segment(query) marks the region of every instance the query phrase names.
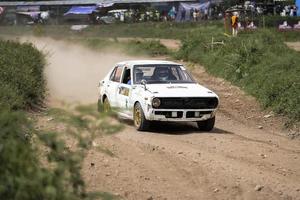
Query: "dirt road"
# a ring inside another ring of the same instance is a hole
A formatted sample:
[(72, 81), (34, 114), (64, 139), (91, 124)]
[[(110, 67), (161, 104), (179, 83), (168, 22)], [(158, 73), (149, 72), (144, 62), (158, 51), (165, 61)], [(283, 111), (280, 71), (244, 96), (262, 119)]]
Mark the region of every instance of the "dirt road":
[[(90, 191), (101, 190), (120, 195), (122, 199), (139, 200), (164, 199), (173, 200), (232, 199), (300, 199), (300, 143), (298, 139), (293, 140), (286, 136), (290, 133), (281, 130), (282, 124), (281, 119), (274, 117), (272, 113), (261, 111), (256, 101), (226, 81), (208, 75), (201, 66), (193, 66), (193, 73), (199, 82), (214, 90), (221, 96), (221, 107), (217, 116), (216, 129), (210, 133), (198, 132), (193, 124), (181, 124), (159, 123), (152, 127), (152, 132), (138, 133), (130, 122), (120, 121), (125, 124), (125, 129), (116, 135), (96, 138), (95, 143), (100, 144), (112, 151), (115, 156), (110, 156), (93, 148), (86, 155), (82, 171)], [(68, 103), (79, 102), (83, 104), (96, 102), (97, 94), (97, 83), (114, 63), (126, 59), (140, 59), (127, 56), (119, 52), (94, 52), (82, 47), (55, 40), (28, 38), (40, 48), (51, 52), (48, 58), (49, 64), (46, 71), (50, 96), (50, 107), (55, 100), (62, 100)]]

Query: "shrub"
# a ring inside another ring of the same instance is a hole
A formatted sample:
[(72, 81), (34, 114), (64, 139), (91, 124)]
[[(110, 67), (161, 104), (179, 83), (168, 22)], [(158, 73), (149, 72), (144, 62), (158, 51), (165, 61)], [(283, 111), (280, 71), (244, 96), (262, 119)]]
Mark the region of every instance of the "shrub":
[[(1, 88), (3, 91), (1, 95), (0, 94), (0, 99), (5, 100), (10, 100), (14, 102), (6, 102), (12, 109), (29, 107), (33, 105), (38, 104), (42, 101), (45, 93), (45, 86), (43, 74), (43, 68), (45, 64), (44, 55), (36, 49), (30, 44), (20, 44), (15, 42), (9, 41), (0, 41), (0, 64), (1, 68), (0, 73), (0, 78)], [(13, 99), (15, 96), (16, 100)]]
[(58, 140), (55, 133), (41, 133), (37, 135), (42, 142), (46, 145), (49, 150), (48, 158), (48, 162), (53, 164), (51, 168), (42, 167), (39, 158), (39, 152), (34, 145), (31, 144), (34, 131), (31, 126), (31, 124), (26, 118), (23, 112), (12, 111), (7, 108), (0, 107), (0, 125), (1, 129), (0, 136), (0, 175), (0, 199), (30, 200), (35, 199), (54, 199), (65, 200), (88, 199), (84, 189), (84, 183), (80, 175), (81, 168), (79, 155), (66, 150), (65, 144)]

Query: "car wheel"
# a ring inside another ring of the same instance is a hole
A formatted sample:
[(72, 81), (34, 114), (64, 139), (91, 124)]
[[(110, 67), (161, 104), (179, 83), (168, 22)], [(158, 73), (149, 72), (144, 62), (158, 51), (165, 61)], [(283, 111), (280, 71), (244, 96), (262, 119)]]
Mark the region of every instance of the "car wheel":
[(149, 121), (147, 120), (146, 119), (142, 108), (140, 104), (138, 103), (136, 103), (136, 106), (135, 104), (133, 113), (134, 119), (134, 124), (135, 126), (138, 131), (144, 131), (148, 129), (149, 127)]
[(199, 130), (204, 131), (210, 131), (214, 128), (215, 122), (215, 117), (211, 118), (207, 120), (203, 121), (199, 121), (198, 120), (197, 125), (199, 129)]

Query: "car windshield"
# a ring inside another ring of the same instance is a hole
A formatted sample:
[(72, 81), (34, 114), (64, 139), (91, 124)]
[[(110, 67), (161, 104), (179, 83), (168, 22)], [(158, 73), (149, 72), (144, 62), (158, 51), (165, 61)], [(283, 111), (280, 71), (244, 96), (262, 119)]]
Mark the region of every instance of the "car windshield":
[(136, 65), (133, 70), (134, 84), (141, 84), (141, 81), (144, 80), (149, 84), (155, 84), (174, 83), (194, 83), (194, 81), (190, 75), (185, 69), (183, 66), (177, 65)]

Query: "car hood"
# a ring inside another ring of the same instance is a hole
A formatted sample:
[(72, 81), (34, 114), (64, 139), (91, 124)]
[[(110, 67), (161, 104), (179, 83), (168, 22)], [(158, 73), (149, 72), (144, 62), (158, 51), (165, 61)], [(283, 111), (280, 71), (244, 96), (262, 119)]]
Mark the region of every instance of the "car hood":
[(215, 93), (208, 89), (198, 84), (146, 84), (147, 90), (151, 92), (153, 96), (158, 97), (218, 97)]

